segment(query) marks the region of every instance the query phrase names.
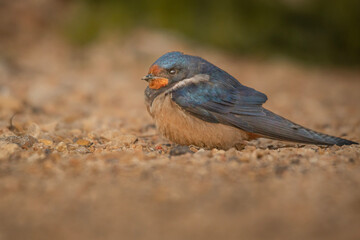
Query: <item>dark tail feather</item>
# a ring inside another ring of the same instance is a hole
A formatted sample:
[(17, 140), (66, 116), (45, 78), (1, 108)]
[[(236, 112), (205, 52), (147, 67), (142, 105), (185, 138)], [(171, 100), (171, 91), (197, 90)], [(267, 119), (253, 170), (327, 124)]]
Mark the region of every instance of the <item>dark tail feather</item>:
[(304, 143), (322, 145), (338, 145), (340, 146), (345, 145), (358, 144), (358, 143), (348, 140), (332, 136), (317, 132), (301, 126), (292, 122), (265, 109), (264, 110), (265, 116), (261, 117), (257, 117), (256, 121), (252, 120), (253, 121), (247, 121), (248, 125), (252, 127), (253, 132), (270, 138), (282, 140), (289, 141)]

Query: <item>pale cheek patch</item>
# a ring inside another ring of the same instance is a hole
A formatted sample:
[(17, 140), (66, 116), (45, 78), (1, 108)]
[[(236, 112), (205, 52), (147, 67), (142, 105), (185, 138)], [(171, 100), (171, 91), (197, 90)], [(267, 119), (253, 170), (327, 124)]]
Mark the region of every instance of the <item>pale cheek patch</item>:
[(149, 84), (149, 88), (154, 89), (159, 89), (168, 85), (169, 81), (168, 79), (164, 78), (157, 78), (150, 80)]

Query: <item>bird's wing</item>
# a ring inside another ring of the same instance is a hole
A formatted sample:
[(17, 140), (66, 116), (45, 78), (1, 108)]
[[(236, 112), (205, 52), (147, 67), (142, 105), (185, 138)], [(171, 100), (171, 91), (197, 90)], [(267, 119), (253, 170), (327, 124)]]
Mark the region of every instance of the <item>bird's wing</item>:
[(343, 145), (353, 144), (354, 142), (320, 133), (311, 130), (294, 123), (263, 108), (261, 105), (267, 101), (266, 95), (251, 88), (242, 85), (233, 78), (229, 78), (221, 81), (215, 81), (211, 79), (208, 81), (200, 81), (186, 85), (171, 92), (172, 100), (183, 109), (193, 115), (205, 121), (215, 123), (220, 123), (236, 127), (248, 132), (254, 133), (276, 139), (306, 143), (330, 145), (336, 144)]
[(186, 111), (205, 121), (216, 123), (221, 123), (234, 126), (242, 129), (246, 131), (253, 132), (253, 128), (245, 121), (240, 117), (245, 116), (265, 116), (264, 110), (261, 105), (267, 100), (266, 95), (253, 89), (240, 84), (239, 82), (230, 81), (213, 81), (199, 81), (196, 83), (189, 84), (172, 92), (171, 96), (173, 101)]

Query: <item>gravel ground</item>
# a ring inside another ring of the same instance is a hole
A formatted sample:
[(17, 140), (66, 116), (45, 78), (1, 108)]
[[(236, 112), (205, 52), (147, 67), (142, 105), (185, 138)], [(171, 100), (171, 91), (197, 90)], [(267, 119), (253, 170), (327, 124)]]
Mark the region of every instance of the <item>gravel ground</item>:
[(147, 84), (140, 80), (154, 60), (167, 51), (176, 50), (202, 56), (235, 76), (244, 84), (267, 94), (270, 100), (264, 106), (281, 115), (312, 129), (360, 142), (360, 72), (353, 70), (311, 68), (280, 60), (269, 62), (234, 57), (214, 50), (192, 45), (165, 34), (139, 30), (123, 41), (108, 36), (84, 50), (73, 49), (50, 34), (32, 46), (22, 49), (16, 58), (0, 60), (0, 239), (328, 239), (360, 239), (360, 146), (328, 147), (287, 143), (263, 139), (249, 142), (243, 150), (178, 149), (158, 135), (144, 105), (143, 92)]

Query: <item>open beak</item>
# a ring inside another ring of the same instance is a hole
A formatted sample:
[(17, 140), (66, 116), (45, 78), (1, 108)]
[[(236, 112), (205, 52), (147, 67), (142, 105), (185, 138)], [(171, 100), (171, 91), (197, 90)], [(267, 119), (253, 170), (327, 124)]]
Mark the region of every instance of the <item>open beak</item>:
[(156, 78), (151, 74), (149, 74), (145, 76), (140, 79), (147, 81), (148, 82), (153, 79)]

